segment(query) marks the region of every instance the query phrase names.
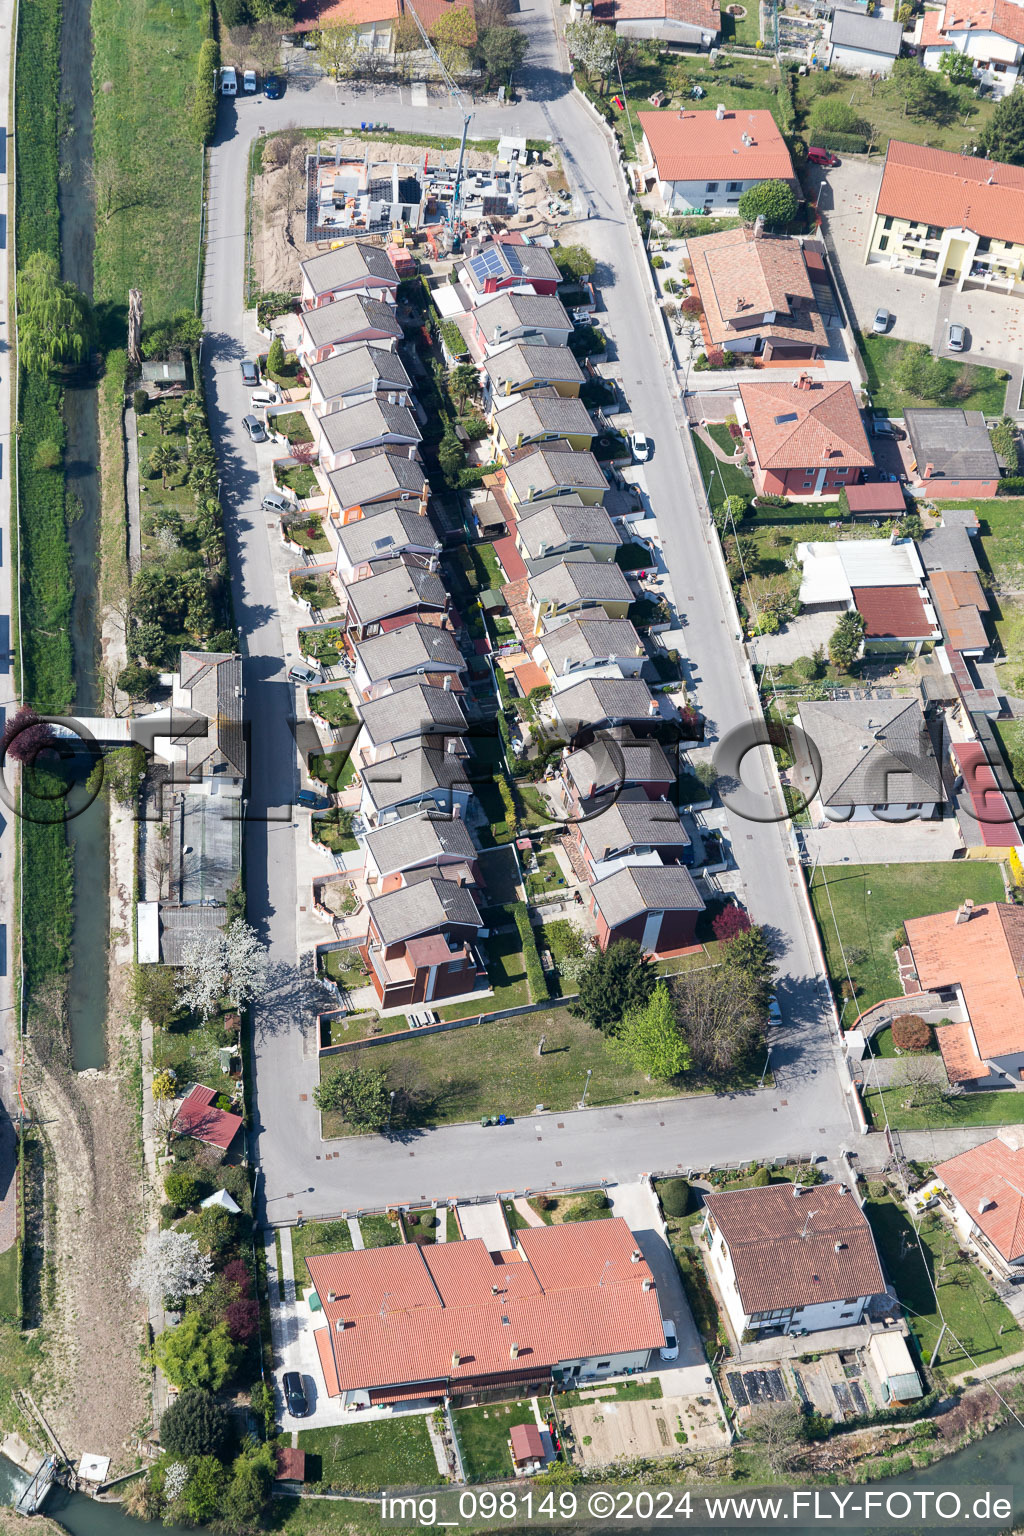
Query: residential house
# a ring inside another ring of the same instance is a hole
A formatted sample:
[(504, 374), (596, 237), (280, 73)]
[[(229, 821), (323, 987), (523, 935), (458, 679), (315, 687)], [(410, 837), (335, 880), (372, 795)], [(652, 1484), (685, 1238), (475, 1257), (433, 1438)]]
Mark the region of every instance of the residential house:
[(405, 1008), (473, 991), (478, 977), (487, 973), (475, 947), (484, 924), (470, 890), (440, 874), (402, 887), (368, 901), (368, 936), (359, 950), (371, 972), (371, 981), (382, 1008)]
[(174, 1114), (172, 1129), (174, 1134), (202, 1142), (217, 1149), (223, 1154), (227, 1152), (243, 1124), (241, 1115), (218, 1108), (214, 1102), (218, 1091), (195, 1083)]
[(966, 411), (960, 408), (914, 408), (905, 410), (904, 418), (913, 458), (910, 471), (915, 490), (920, 494), (948, 500), (959, 498), (988, 498), (997, 496), (1001, 469), (981, 411)]
[(353, 643), (367, 639), (386, 628), (397, 629), (401, 620), (410, 623), (421, 616), (430, 614), (443, 615), (448, 611), (449, 595), (443, 581), (437, 573), (417, 565), (408, 565), (396, 560), (372, 576), (343, 586), (342, 605), (345, 611), (344, 624)]
[(605, 951), (611, 943), (626, 938), (636, 939), (647, 952), (658, 955), (694, 945), (697, 920), (705, 905), (688, 869), (682, 865), (628, 864), (590, 886), (588, 899), (589, 909), (595, 920), (599, 947)]
[(450, 871), (468, 869), (473, 883), (479, 883), (476, 847), (464, 821), (429, 812), (391, 823), (366, 834), (362, 844), (365, 857), (365, 877), (368, 885), (380, 888), (378, 894), (385, 894), (401, 885), (403, 875), (416, 870), (433, 869), (447, 877)]
[(328, 511), (343, 523), (358, 519), (362, 508), (377, 502), (399, 500), (418, 502), (422, 509), (426, 510), (429, 488), (426, 476), (415, 455), (415, 448), (400, 452), (390, 449), (376, 450), (355, 455), (353, 462), (331, 472), (328, 476)]
[(572, 496), (587, 504), (602, 503), (609, 484), (595, 457), (589, 452), (575, 452), (559, 443), (534, 446), (516, 455), (504, 469), (504, 490), (519, 518), (526, 515), (527, 504), (549, 501), (553, 498)]
[(1013, 0), (948, 0), (942, 10), (924, 9), (915, 24), (914, 40), (926, 69), (941, 70), (944, 56), (953, 51), (972, 59), (975, 80), (998, 99), (1012, 90), (1018, 81), (1024, 45), (1024, 10)]
[(703, 310), (701, 328), (706, 346), (771, 359), (807, 360), (816, 358), (829, 345), (826, 329), (820, 314), (802, 246), (795, 240), (764, 235), (758, 224), (751, 228), (741, 227), (689, 240), (687, 246), (695, 285)]
[[(409, 14), (403, 0), (298, 0), (294, 21), (289, 24), (289, 30), (298, 33), (319, 32), (324, 26), (341, 25), (354, 27), (357, 45), (363, 49), (388, 57), (395, 52), (397, 27)], [(466, 8), (475, 25), (475, 0), (416, 0), (416, 13), (429, 35), (433, 35), (439, 17), (447, 11)]]
[(925, 569), (929, 574), (937, 571), (978, 573), (980, 566), (976, 551), (980, 526), (977, 514), (971, 509), (952, 509), (944, 507), (939, 514), (939, 522), (927, 530), (917, 542), (918, 547)]
[(587, 610), (602, 609), (608, 619), (624, 619), (633, 600), (633, 594), (628, 581), (618, 566), (612, 563), (567, 559), (529, 578), (527, 585), (527, 601), (534, 618), (534, 634), (538, 635)]
[(648, 39), (661, 44), (679, 44), (707, 48), (712, 47), (718, 40), (721, 28), (719, 0), (593, 0), (592, 20), (613, 26), (618, 35), (634, 38)]
[(596, 561), (611, 561), (622, 542), (621, 536), (603, 506), (590, 504), (575, 494), (571, 496), (536, 504), (536, 499), (518, 503), (515, 543), (524, 560), (539, 560), (548, 557), (589, 550)]
[(575, 824), (571, 834), (585, 861), (588, 881), (592, 882), (615, 871), (607, 866), (617, 861), (639, 862), (637, 856), (656, 855), (662, 865), (677, 863), (691, 864), (693, 855), (692, 844), (675, 806), (665, 800), (652, 800), (639, 788), (622, 790), (607, 809)]
[(322, 416), (345, 409), (364, 400), (380, 396), (393, 405), (410, 405), (413, 383), (396, 351), (368, 344), (352, 345), (309, 368), (310, 404), (315, 416)]
[(317, 308), (351, 294), (357, 294), (395, 304), (399, 277), (385, 250), (378, 245), (356, 241), (350, 241), (300, 263), (301, 278), (300, 303), (303, 309)]
[(758, 494), (784, 494), (799, 500), (825, 495), (838, 496), (839, 491), (860, 480), (862, 471), (874, 463), (851, 384), (847, 381), (826, 380), (804, 373), (794, 382), (759, 382), (740, 385), (736, 411), (753, 472), (754, 485)]
[(949, 1081), (970, 1087), (1009, 1088), (1024, 1080), (1024, 909), (1001, 902), (977, 906), (968, 900), (958, 910), (904, 921), (914, 974), (922, 991), (935, 991), (960, 1019), (935, 1029)]
[(446, 748), (449, 738), (457, 743), (461, 756), (466, 754), (460, 739), (468, 724), (456, 694), (448, 687), (435, 687), (417, 678), (401, 690), (360, 705), (361, 729), (356, 744), (357, 765), (382, 762), (412, 749), (416, 743), (431, 744), (427, 739), (439, 738), (431, 743)]
[(932, 277), (937, 286), (947, 283), (1017, 293), (1024, 277), (1024, 168), (890, 139), (867, 243), (866, 262), (883, 262), (893, 269)]
[(420, 746), (378, 765), (369, 765), (360, 770), (361, 794), (359, 814), (370, 829), (432, 810), (451, 816), (464, 818), (474, 790), (468, 780), (465, 761), (450, 749), (455, 743), (448, 742), (445, 749)]
[(486, 358), (510, 342), (519, 340), (552, 347), (565, 347), (573, 332), (573, 324), (557, 296), (511, 290), (480, 299), (467, 318), (470, 344), (476, 356)]
[(495, 458), (505, 465), (517, 451), (539, 443), (561, 440), (575, 451), (589, 451), (598, 431), (581, 399), (574, 397), (563, 397), (548, 389), (538, 389), (527, 395), (497, 398), (492, 421)]
[(421, 435), (412, 412), (407, 406), (392, 404), (377, 396), (320, 417), (319, 464), (326, 474), (355, 462), (357, 452), (382, 446), (408, 449), (417, 447), (421, 440)]
[(885, 77), (890, 74), (895, 60), (899, 57), (903, 40), (902, 23), (838, 8), (833, 11), (828, 44), (828, 68)]
[(799, 597), (802, 611), (843, 613), (856, 609), (864, 621), (864, 648), (866, 652), (919, 651), (926, 640), (940, 640), (941, 633), (925, 582), (921, 560), (912, 541), (893, 538), (808, 543), (797, 545), (797, 559), (803, 568)]
[(395, 343), (402, 337), (402, 330), (393, 310), (386, 302), (361, 295), (350, 295), (331, 303), (301, 312), (300, 319), (299, 359), (306, 368), (321, 363), (350, 344), (362, 342)]
[(801, 702), (797, 721), (820, 755), (822, 776), (817, 790), (826, 816), (832, 822), (929, 820), (940, 816), (944, 798), (941, 769), (932, 735), (919, 703), (913, 699), (872, 699)]
[(984, 617), (989, 611), (989, 601), (976, 571), (958, 572), (936, 571), (929, 577), (929, 587), (947, 649), (977, 659), (986, 654), (990, 643)]
[(907, 503), (903, 488), (899, 481), (882, 481), (862, 482), (846, 487), (847, 501), (851, 517), (855, 519), (862, 517), (880, 520), (905, 517), (907, 510)]
[(421, 678), (435, 686), (443, 686), (446, 678), (452, 678), (452, 687), (461, 692), (461, 677), (468, 665), (450, 631), (433, 624), (414, 622), (351, 645), (352, 666), (351, 677), (361, 697), (367, 700), (378, 698), (407, 684), (409, 679)]
[(1024, 1277), (1024, 1126), (1009, 1125), (999, 1128), (990, 1139), (935, 1166), (934, 1176), (948, 1192), (953, 1224), (959, 1237), (1002, 1282), (1017, 1282)]
[(603, 734), (586, 747), (564, 752), (559, 767), (561, 799), (570, 815), (592, 814), (596, 802), (602, 804), (625, 790), (640, 789), (651, 801), (670, 799), (679, 774), (663, 748), (655, 739), (638, 739), (629, 728)]
[(418, 503), (399, 503), (378, 514), (342, 525), (337, 531), (338, 543), (336, 570), (346, 585), (372, 575), (382, 562), (405, 556), (416, 557), (408, 563), (420, 562), (426, 564), (440, 553), (441, 545), (431, 518), (418, 510)]
[(566, 347), (548, 347), (527, 343), (514, 342), (485, 358), (481, 367), (485, 404), (502, 395), (521, 394), (540, 388), (553, 388), (558, 395), (565, 397), (578, 397), (585, 376), (573, 353)]
[(545, 634), (533, 653), (533, 661), (544, 669), (553, 684), (601, 668), (612, 666), (624, 677), (640, 675), (646, 658), (644, 646), (634, 626), (627, 619), (607, 619), (599, 609), (594, 616), (572, 620)]
[(653, 166), (659, 193), (668, 211), (736, 214), (741, 194), (767, 180), (784, 180), (799, 198), (802, 194), (783, 135), (769, 110), (732, 111), (719, 104), (715, 110), (642, 111), (636, 115), (643, 131), (643, 149), (648, 163)]
[(870, 1224), (853, 1194), (842, 1184), (825, 1183), (806, 1189), (795, 1183), (707, 1194), (702, 1236), (708, 1251), (709, 1268), (736, 1338), (764, 1329), (789, 1335), (852, 1327), (864, 1322), (874, 1299), (887, 1293)]
[(325, 1393), (348, 1409), (415, 1400), (452, 1399), (500, 1388), (526, 1396), (603, 1377), (645, 1370), (664, 1343), (661, 1301), (651, 1272), (625, 1219), (616, 1217), (600, 1221), (524, 1228), (509, 1235), (509, 1246), (491, 1254), (481, 1238), (421, 1247), (414, 1244), (309, 1257), (306, 1265), (326, 1320), (315, 1333)]
[(658, 704), (646, 684), (638, 678), (604, 677), (587, 676), (553, 693), (550, 702), (550, 711), (562, 734), (569, 740), (579, 732), (629, 724), (633, 725), (659, 718)]
[(549, 251), (540, 246), (514, 243), (503, 240), (486, 242), (468, 255), (459, 271), (459, 281), (474, 306), (490, 295), (504, 290), (529, 288), (536, 294), (555, 295), (562, 277)]

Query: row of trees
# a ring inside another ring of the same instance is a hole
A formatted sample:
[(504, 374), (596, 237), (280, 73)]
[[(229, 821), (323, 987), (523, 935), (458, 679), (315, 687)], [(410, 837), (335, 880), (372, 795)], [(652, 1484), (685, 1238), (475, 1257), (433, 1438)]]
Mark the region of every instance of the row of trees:
[[(459, 76), (477, 66), (484, 70), (490, 83), (510, 83), (516, 71), (522, 64), (529, 49), (529, 39), (523, 30), (505, 25), (499, 9), (490, 7), (496, 19), (485, 25), (466, 7), (451, 6), (442, 12), (429, 30), (431, 41), (449, 74)], [(319, 35), (317, 53), (320, 66), (335, 80), (373, 76), (393, 67), (389, 55), (364, 45), (359, 27), (354, 23), (339, 21), (324, 25)], [(422, 37), (412, 17), (405, 14), (395, 25), (392, 32), (392, 50), (399, 56), (423, 49)]]

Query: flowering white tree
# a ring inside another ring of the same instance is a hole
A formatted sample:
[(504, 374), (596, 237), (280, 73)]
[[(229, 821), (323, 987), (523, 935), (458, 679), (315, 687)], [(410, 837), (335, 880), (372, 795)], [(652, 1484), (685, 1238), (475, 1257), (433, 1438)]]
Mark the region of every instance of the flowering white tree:
[(241, 919), (236, 919), (225, 932), (213, 930), (198, 931), (188, 936), (183, 947), (183, 969), (177, 984), (178, 1002), (207, 1019), (216, 1012), (222, 997), (227, 997), (238, 1006), (243, 1006), (263, 991), (267, 981), (268, 958), (266, 949), (252, 928)]
[(564, 31), (566, 45), (571, 59), (582, 66), (588, 78), (596, 75), (602, 80), (606, 79), (613, 67), (616, 53), (616, 34), (613, 28), (584, 17), (577, 21), (568, 23)]
[(199, 1295), (213, 1277), (212, 1259), (201, 1251), (195, 1238), (184, 1232), (168, 1230), (158, 1233), (150, 1233), (147, 1237), (145, 1250), (132, 1270), (131, 1283), (133, 1289), (142, 1291), (150, 1302), (158, 1304), (166, 1297), (177, 1303), (187, 1297)]
[(173, 1502), (182, 1495), (187, 1484), (189, 1475), (189, 1468), (186, 1462), (172, 1462), (166, 1468), (164, 1482), (164, 1494), (168, 1503)]

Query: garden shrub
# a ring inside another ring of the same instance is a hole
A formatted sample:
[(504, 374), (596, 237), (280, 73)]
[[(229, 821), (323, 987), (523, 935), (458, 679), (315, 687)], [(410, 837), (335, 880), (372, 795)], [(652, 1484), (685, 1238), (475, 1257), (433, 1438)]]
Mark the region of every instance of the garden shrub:
[(134, 391), (132, 400), (133, 408), (137, 416), (146, 414), (149, 404), (149, 397), (147, 391), (141, 388)]
[(214, 38), (208, 38), (201, 45), (198, 57), (195, 91), (191, 111), (191, 129), (196, 142), (201, 145), (206, 145), (212, 137), (216, 125), (217, 107), (217, 73), (220, 63), (220, 47)]
[(192, 1174), (182, 1169), (172, 1169), (165, 1178), (164, 1186), (168, 1201), (179, 1208), (188, 1209), (196, 1203), (199, 1191), (198, 1182)]
[(898, 1050), (923, 1051), (928, 1049), (932, 1043), (933, 1035), (931, 1027), (921, 1016), (913, 1014), (895, 1015), (892, 1022), (892, 1041)]
[(691, 1200), (691, 1186), (685, 1178), (677, 1177), (658, 1181), (657, 1190), (665, 1216), (682, 1217), (688, 1213)]
[(506, 824), (510, 832), (514, 835), (518, 831), (519, 821), (513, 789), (506, 775), (498, 771), (495, 775), (495, 781), (504, 807)]
[(540, 1001), (549, 995), (547, 978), (541, 962), (534, 931), (530, 922), (527, 908), (524, 903), (504, 904), (502, 910), (515, 925), (521, 941), (527, 978), (533, 1001)]
[(746, 1179), (747, 1187), (756, 1188), (768, 1187), (770, 1181), (770, 1177), (768, 1169), (762, 1165), (756, 1169)]

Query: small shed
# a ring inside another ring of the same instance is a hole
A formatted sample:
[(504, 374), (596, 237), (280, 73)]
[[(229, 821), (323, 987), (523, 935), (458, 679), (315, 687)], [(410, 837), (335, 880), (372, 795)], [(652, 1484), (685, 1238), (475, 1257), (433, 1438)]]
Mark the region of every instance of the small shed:
[(535, 1424), (515, 1425), (510, 1432), (511, 1451), (513, 1463), (518, 1470), (533, 1470), (544, 1465), (545, 1451), (541, 1433)]
[(856, 516), (879, 517), (904, 516), (907, 509), (905, 496), (899, 481), (882, 481), (846, 486), (846, 493), (851, 515)]
[(921, 1382), (903, 1335), (897, 1332), (884, 1332), (870, 1336), (868, 1352), (879, 1378), (885, 1405), (891, 1405), (914, 1400), (924, 1395)]
[(184, 361), (150, 361), (142, 363), (142, 379), (144, 383), (153, 383), (165, 387), (186, 383), (186, 369)]
[(101, 1486), (107, 1479), (112, 1458), (95, 1453), (84, 1452), (82, 1456), (77, 1472), (78, 1481)]
[(159, 901), (138, 901), (137, 906), (137, 960), (139, 964), (160, 964), (160, 930)]
[(280, 1444), (275, 1447), (275, 1454), (277, 1466), (275, 1479), (299, 1482), (305, 1482), (305, 1452), (299, 1448)]

